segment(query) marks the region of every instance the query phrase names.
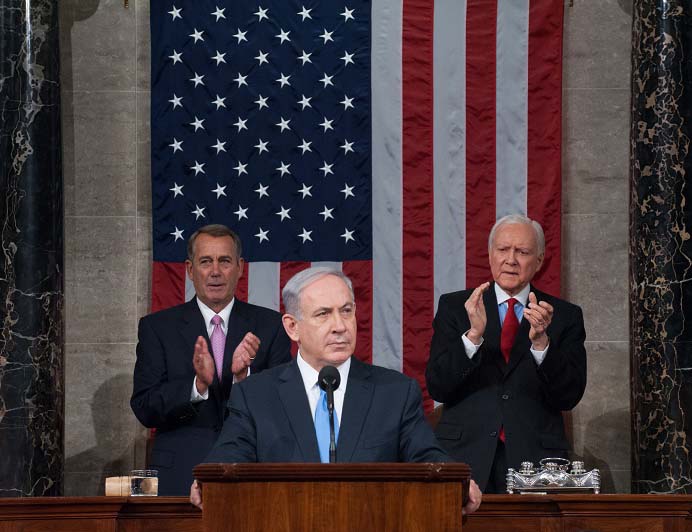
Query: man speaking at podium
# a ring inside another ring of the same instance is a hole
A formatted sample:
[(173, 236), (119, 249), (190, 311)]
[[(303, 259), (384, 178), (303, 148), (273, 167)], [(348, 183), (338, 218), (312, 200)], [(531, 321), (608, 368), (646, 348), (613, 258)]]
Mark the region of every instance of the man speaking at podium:
[[(229, 404), (230, 414), (216, 443), (205, 462), (329, 462), (330, 435), (325, 395), (318, 383), (318, 375), (325, 366), (336, 366), (341, 381), (334, 392), (333, 405), (337, 462), (447, 462), (452, 460), (440, 447), (423, 414), (421, 392), (416, 381), (398, 372), (364, 363), (354, 357), (356, 334), (356, 308), (351, 281), (341, 271), (328, 268), (309, 268), (298, 273), (287, 282), (282, 293), (286, 313), (282, 319), (287, 335), (299, 345), (299, 353), (294, 361), (253, 376), (232, 388)], [(474, 511), (480, 505), (481, 493), (472, 479), (466, 512)], [(201, 504), (200, 489), (193, 483), (191, 498), (193, 504)]]

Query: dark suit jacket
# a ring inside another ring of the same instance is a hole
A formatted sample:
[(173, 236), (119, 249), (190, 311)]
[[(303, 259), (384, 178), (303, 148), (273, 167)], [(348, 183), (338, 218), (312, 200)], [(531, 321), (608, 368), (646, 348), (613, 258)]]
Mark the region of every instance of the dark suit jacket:
[(485, 488), (494, 458), (500, 427), (505, 426), (505, 448), (508, 467), (518, 468), (521, 461), (537, 461), (546, 457), (565, 457), (568, 448), (561, 411), (573, 409), (582, 397), (586, 383), (586, 355), (584, 346), (585, 334), (581, 309), (574, 305), (534, 289), (538, 301), (546, 301), (554, 307), (554, 315), (547, 331), (550, 341), (549, 349), (543, 362), (538, 367), (530, 351), (529, 323), (523, 318), (507, 365), (504, 361), (500, 347), (501, 327), (494, 288), (492, 284), (483, 297), (487, 318), (483, 344), (471, 360), (467, 357), (461, 336), (471, 328), (464, 304), (473, 290), (468, 290), (442, 295), (435, 318), (430, 357), (426, 370), (426, 380), (429, 392), (434, 399), (446, 404), (435, 432), (442, 446), (454, 457), (470, 464), (481, 490)]
[(275, 311), (236, 300), (230, 314), (224, 356), (222, 383), (215, 376), (206, 401), (192, 403), (190, 399), (195, 373), (192, 361), (195, 341), (199, 335), (206, 338), (210, 351), (212, 347), (197, 301), (193, 301), (146, 316), (140, 319), (133, 391), (130, 403), (133, 411), (143, 426), (157, 428), (149, 466), (159, 471), (159, 495), (187, 495), (192, 481), (192, 468), (202, 461), (211, 448), (223, 425), (226, 402), (229, 396), (233, 378), (230, 369), (230, 361), (235, 349), (247, 332), (253, 332), (261, 341), (260, 348), (251, 366), (251, 374), (290, 360), (290, 342), (283, 328), (280, 315)]
[[(337, 462), (446, 462), (452, 459), (441, 449), (423, 415), (421, 392), (416, 382), (398, 372), (363, 363), (352, 357), (337, 444)], [(307, 396), (297, 363), (294, 361), (254, 376), (233, 387), (229, 404), (230, 413), (219, 439), (205, 461), (214, 463), (221, 462), (320, 462), (314, 425)]]

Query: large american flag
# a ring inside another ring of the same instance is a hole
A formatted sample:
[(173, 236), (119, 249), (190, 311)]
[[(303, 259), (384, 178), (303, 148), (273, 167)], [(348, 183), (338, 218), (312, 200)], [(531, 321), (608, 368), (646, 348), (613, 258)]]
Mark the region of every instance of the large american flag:
[(195, 293), (183, 273), (187, 238), (202, 224), (223, 223), (240, 233), (248, 266), (236, 296), (280, 311), (280, 289), (290, 276), (313, 263), (338, 266), (354, 280), (359, 326), (357, 354), (361, 359), (415, 376), (425, 391), (423, 373), (428, 356), (432, 320), (440, 293), (471, 287), (488, 279), (487, 233), (497, 217), (518, 211), (540, 221), (546, 230), (547, 258), (536, 284), (555, 295), (560, 292), (561, 170), (561, 70), (563, 1), (559, 0), (302, 0), (158, 0), (151, 4), (152, 53), (153, 311), (183, 302)]

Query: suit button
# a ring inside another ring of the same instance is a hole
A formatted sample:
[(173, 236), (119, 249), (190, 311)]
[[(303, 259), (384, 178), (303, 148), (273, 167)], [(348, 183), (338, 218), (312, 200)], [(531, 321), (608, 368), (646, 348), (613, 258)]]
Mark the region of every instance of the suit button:
[(492, 431), (490, 434), (490, 436), (494, 438), (497, 437), (497, 433), (496, 431)]
[(509, 395), (508, 394), (504, 394), (500, 397), (504, 400), (508, 400), (509, 399)]

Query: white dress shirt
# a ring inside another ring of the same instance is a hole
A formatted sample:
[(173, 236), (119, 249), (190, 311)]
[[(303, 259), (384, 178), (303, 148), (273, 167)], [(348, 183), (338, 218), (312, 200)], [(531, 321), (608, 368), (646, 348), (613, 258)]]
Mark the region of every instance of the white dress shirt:
[[(315, 420), (315, 413), (321, 390), (318, 383), (318, 377), (319, 373), (303, 359), (302, 355), (298, 352), (297, 359), (297, 363), (304, 385), (311, 411), (311, 418)], [(339, 387), (334, 392), (334, 407), (338, 424), (341, 423), (344, 400), (350, 368), (351, 358), (349, 357), (346, 361), (337, 367), (341, 379)]]
[[(517, 295), (511, 296), (504, 291), (497, 283), (493, 283), (499, 312), (501, 327), (507, 312), (509, 299), (514, 297), (521, 306), (520, 308), (515, 304), (515, 310), (518, 314), (517, 317), (520, 323), (523, 318), (523, 310), (527, 304), (531, 286), (527, 284)], [(483, 337), (478, 345), (473, 344), (467, 336), (467, 332), (462, 335), (462, 340), (464, 344), (466, 355), (471, 359), (479, 349), (483, 342)], [(542, 363), (546, 355), (549, 348), (549, 343), (545, 350), (541, 351), (529, 348), (538, 366)]]

